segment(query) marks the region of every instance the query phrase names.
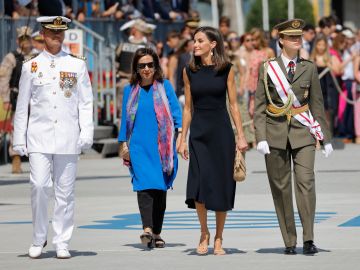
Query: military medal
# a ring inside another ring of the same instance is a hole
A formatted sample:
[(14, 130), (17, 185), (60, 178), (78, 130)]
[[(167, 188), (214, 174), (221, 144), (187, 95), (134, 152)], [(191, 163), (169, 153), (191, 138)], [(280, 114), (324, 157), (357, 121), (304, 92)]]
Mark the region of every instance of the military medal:
[(41, 72), (39, 72), (38, 77), (39, 78), (43, 77), (43, 73)]
[(36, 73), (38, 68), (37, 63), (38, 62), (32, 62), (31, 65), (31, 73)]
[(64, 91), (64, 95), (66, 98), (70, 98), (72, 94), (71, 90), (68, 90), (68, 89)]
[(60, 79), (59, 84), (60, 88), (64, 91), (64, 95), (66, 98), (70, 98), (72, 94), (72, 90), (75, 86), (77, 82), (77, 74), (72, 72), (65, 72), (61, 71), (60, 74)]

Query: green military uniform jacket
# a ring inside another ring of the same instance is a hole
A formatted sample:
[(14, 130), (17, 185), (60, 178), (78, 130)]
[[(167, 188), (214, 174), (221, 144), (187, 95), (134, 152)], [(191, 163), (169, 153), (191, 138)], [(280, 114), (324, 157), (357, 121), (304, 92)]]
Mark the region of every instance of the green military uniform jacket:
[[(266, 109), (269, 102), (266, 96), (264, 84), (264, 64), (260, 69), (257, 89), (255, 99), (255, 112), (254, 117), (255, 133), (257, 142), (263, 141), (267, 141), (270, 147), (281, 149), (286, 149), (288, 140), (293, 150), (307, 145), (315, 144), (316, 140), (312, 135), (307, 127), (303, 125), (292, 116), (289, 124), (286, 117), (287, 116), (273, 117), (266, 114)], [(315, 120), (320, 124), (324, 137), (323, 144), (330, 143), (331, 136), (325, 118), (323, 98), (320, 83), (316, 66), (310, 61), (299, 58), (296, 67), (292, 83), (292, 89), (297, 98), (302, 106), (308, 104), (311, 112)], [(273, 103), (278, 106), (283, 106), (283, 103), (276, 90), (275, 86), (268, 75), (267, 79), (268, 87)], [(275, 58), (290, 83), (286, 69), (280, 56)]]

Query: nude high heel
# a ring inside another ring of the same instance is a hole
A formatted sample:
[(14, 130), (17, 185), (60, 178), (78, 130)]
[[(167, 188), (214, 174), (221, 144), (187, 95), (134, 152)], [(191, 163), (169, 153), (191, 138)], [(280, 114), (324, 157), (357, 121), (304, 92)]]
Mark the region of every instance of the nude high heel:
[(214, 255), (225, 255), (226, 253), (224, 249), (222, 247), (222, 240), (224, 239), (220, 238), (215, 238), (214, 241)]
[(208, 252), (208, 246), (210, 242), (210, 233), (208, 232), (201, 232), (201, 236), (200, 239), (199, 244), (196, 250), (196, 253), (200, 255), (206, 255)]

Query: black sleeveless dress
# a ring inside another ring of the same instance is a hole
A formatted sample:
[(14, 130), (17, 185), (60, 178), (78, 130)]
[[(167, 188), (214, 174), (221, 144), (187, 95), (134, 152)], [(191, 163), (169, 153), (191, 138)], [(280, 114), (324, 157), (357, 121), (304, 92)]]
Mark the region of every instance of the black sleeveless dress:
[(235, 138), (226, 105), (227, 80), (231, 65), (230, 63), (226, 68), (221, 71), (216, 71), (213, 66), (203, 66), (196, 72), (192, 72), (187, 66), (186, 70), (190, 83), (190, 89), (192, 97), (194, 109), (190, 130), (189, 146), (190, 158), (187, 185), (186, 203), (189, 208), (195, 208), (195, 201), (205, 204), (205, 209), (216, 211), (226, 211), (231, 210), (234, 206), (235, 190), (236, 184), (233, 178), (233, 171), (235, 152)]

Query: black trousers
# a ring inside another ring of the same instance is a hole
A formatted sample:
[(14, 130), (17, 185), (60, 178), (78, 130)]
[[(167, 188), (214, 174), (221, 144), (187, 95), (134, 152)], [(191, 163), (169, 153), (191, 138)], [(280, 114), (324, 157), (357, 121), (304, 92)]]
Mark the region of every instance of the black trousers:
[(153, 234), (159, 234), (161, 233), (166, 205), (166, 197), (167, 193), (166, 191), (151, 189), (139, 191), (137, 193), (138, 204), (141, 216), (143, 227), (144, 228), (148, 227), (152, 228)]

